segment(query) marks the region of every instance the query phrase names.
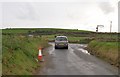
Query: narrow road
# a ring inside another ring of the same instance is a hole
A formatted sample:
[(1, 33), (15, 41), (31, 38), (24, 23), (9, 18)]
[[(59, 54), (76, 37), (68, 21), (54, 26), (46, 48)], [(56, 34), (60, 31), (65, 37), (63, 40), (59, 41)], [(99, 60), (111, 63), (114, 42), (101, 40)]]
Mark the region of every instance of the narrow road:
[(48, 54), (49, 52), (49, 57), (47, 63), (43, 69), (41, 70), (40, 71), (38, 74), (43, 75), (118, 75), (118, 69), (112, 66), (104, 61), (102, 61), (102, 60), (95, 57), (96, 56), (91, 55), (87, 52), (88, 51), (83, 48), (87, 46), (88, 45), (82, 44), (69, 44), (69, 46), (68, 50), (66, 49), (54, 49), (54, 43), (50, 43), (52, 46), (47, 49)]

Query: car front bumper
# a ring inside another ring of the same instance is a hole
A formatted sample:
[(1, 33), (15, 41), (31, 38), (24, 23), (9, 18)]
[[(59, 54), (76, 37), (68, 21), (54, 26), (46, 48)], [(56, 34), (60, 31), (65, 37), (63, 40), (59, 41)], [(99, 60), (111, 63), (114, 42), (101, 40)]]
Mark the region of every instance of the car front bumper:
[(55, 44), (55, 47), (68, 47), (68, 44)]

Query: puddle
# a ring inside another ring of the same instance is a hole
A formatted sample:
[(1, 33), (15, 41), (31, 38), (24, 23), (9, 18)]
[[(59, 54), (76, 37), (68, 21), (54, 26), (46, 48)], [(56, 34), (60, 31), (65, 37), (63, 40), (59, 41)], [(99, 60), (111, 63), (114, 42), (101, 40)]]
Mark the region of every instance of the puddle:
[(86, 54), (90, 55), (90, 53), (86, 50), (81, 48), (77, 49), (79, 50)]
[(87, 44), (80, 44), (79, 47), (83, 47), (83, 48), (87, 47)]

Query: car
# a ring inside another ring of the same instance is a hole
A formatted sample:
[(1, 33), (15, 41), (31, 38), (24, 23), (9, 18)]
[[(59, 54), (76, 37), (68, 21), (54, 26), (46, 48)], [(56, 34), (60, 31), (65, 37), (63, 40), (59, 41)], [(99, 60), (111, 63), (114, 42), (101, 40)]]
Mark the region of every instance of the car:
[(55, 41), (55, 49), (61, 48), (65, 48), (68, 49), (68, 40), (67, 36), (56, 36)]

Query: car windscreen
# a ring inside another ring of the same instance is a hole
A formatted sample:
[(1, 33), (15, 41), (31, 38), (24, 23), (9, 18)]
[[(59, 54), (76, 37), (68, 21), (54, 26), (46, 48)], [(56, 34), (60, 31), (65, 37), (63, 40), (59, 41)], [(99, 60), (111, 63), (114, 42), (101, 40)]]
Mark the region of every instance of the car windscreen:
[(65, 37), (58, 37), (57, 36), (56, 41), (67, 41), (67, 38)]

